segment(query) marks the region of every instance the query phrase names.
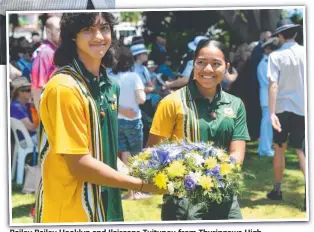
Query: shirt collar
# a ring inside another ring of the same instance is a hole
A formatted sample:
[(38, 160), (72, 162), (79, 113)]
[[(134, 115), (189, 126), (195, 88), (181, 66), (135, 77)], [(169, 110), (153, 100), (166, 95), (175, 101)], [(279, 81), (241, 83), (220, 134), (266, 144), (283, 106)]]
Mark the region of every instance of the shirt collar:
[[(221, 84), (217, 85), (217, 91), (216, 95), (213, 100), (213, 102), (215, 101), (217, 103), (226, 103), (226, 104), (230, 103), (230, 101), (227, 97), (225, 93), (222, 89)], [(193, 100), (201, 99), (205, 99), (204, 97), (199, 91), (197, 87), (196, 82), (194, 79), (188, 86), (190, 90), (191, 95)]]
[[(75, 60), (77, 63), (79, 67), (81, 72), (82, 72), (83, 76), (88, 83), (92, 83), (97, 81), (96, 80), (97, 78), (89, 71), (86, 68), (82, 61), (80, 61), (77, 57)], [(105, 68), (102, 64), (100, 67), (100, 73), (99, 84), (103, 84), (101, 83), (107, 84), (111, 84), (111, 82), (107, 75), (107, 73)]]
[(282, 44), (281, 48), (284, 49), (289, 48), (296, 44), (296, 42), (294, 41), (289, 41), (291, 42), (286, 42)]
[(52, 48), (54, 50), (58, 49), (57, 48), (56, 45), (55, 45), (51, 42), (48, 40), (46, 40), (45, 43), (46, 44)]

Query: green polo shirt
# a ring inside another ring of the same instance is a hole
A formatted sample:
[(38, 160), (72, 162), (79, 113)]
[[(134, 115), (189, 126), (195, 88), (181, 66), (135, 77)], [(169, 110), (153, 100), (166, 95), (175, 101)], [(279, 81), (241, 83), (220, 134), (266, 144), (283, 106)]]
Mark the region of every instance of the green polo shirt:
[[(103, 155), (104, 163), (117, 171), (118, 138), (118, 106), (120, 90), (119, 84), (115, 80), (108, 76), (104, 67), (101, 67), (100, 71), (101, 75), (98, 82), (95, 76), (86, 69), (82, 62), (78, 60), (78, 64), (85, 78), (87, 86), (88, 86), (94, 98), (98, 109), (98, 113), (100, 114), (101, 124)], [(106, 221), (123, 221), (123, 213), (122, 206), (120, 189), (106, 187), (102, 187), (102, 197), (105, 208)]]
[(250, 140), (247, 128), (245, 107), (240, 99), (223, 91), (219, 85), (217, 88), (217, 93), (212, 102), (202, 96), (197, 87), (194, 80), (186, 86), (165, 97), (159, 104), (154, 117), (150, 133), (173, 140), (185, 139), (193, 142), (202, 141), (206, 142), (213, 141), (215, 146), (228, 150), (232, 140)]

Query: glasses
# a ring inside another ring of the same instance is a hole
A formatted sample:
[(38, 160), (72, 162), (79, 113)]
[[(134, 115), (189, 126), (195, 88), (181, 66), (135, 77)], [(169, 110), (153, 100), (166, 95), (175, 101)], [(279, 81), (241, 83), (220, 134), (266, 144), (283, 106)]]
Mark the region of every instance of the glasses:
[(29, 88), (25, 89), (20, 89), (19, 91), (23, 92), (27, 92), (30, 93), (31, 91), (31, 89)]

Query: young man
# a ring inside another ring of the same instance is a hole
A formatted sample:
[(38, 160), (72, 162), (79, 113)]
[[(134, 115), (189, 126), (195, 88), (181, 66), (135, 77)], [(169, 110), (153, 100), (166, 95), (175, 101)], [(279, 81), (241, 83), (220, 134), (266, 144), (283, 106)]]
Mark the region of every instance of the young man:
[(273, 188), (266, 196), (272, 200), (282, 200), (281, 184), (285, 167), (285, 159), (284, 155), (287, 147), (287, 141), (289, 136), (289, 143), (290, 147), (294, 148), (298, 157), (301, 170), (305, 175), (305, 157), (302, 148), (302, 144), (305, 137), (304, 80), (305, 48), (294, 41), (297, 35), (297, 27), (300, 26), (295, 24), (289, 19), (286, 18), (279, 21), (275, 34), (282, 45), (278, 50), (270, 54), (268, 64), (268, 76), (270, 80), (269, 93), (269, 107), (271, 120), (274, 131), (274, 143), (275, 152), (273, 162), (274, 175), (275, 183)]

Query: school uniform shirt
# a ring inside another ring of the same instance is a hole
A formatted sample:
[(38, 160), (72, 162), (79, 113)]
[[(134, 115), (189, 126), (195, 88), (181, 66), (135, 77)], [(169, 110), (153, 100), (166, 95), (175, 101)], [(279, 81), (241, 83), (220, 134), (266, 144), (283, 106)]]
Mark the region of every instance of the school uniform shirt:
[(250, 140), (247, 128), (246, 119), (246, 114), (244, 106), (240, 99), (223, 91), (220, 86), (216, 87), (219, 91), (211, 103), (200, 94), (194, 80), (188, 85), (174, 92), (167, 96), (160, 102), (154, 117), (150, 133), (170, 139), (171, 141), (185, 139), (193, 142), (202, 141), (206, 142), (213, 141), (215, 146), (223, 148), (228, 151), (231, 141), (236, 140)]
[(278, 89), (276, 102), (276, 106), (275, 113), (291, 112), (298, 115), (303, 116), (305, 115), (304, 100), (305, 96), (304, 95), (304, 67), (305, 51), (304, 47), (295, 42), (286, 42), (277, 50), (273, 52), (269, 56), (268, 67), (268, 71), (267, 75), (271, 81), (278, 83)]
[[(42, 179), (37, 192), (35, 222), (43, 223), (48, 222), (101, 222), (113, 220), (121, 220), (122, 211), (120, 190), (116, 190), (120, 197), (110, 200), (114, 194), (108, 189), (105, 200), (102, 193), (104, 190), (101, 186), (78, 180), (71, 174), (64, 159), (63, 154), (72, 155), (84, 155), (89, 154), (96, 159), (116, 169), (117, 157), (117, 121), (117, 97), (119, 93), (118, 84), (108, 79), (104, 69), (101, 70), (102, 76), (99, 82), (95, 81), (91, 74), (84, 70), (81, 62), (74, 60), (73, 64), (59, 69), (45, 87), (40, 104), (40, 115), (41, 119), (39, 157), (42, 168)], [(106, 117), (101, 116), (100, 104)], [(114, 212), (110, 211), (112, 207)], [(117, 212), (118, 216), (113, 214)]]

